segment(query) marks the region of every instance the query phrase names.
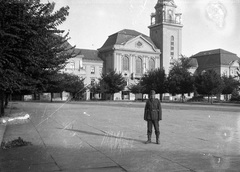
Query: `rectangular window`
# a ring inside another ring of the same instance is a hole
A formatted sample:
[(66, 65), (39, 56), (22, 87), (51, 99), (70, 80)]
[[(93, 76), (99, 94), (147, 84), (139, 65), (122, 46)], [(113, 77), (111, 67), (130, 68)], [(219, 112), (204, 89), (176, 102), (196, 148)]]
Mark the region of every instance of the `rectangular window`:
[(95, 67), (93, 65), (91, 68), (91, 74), (95, 74)]
[(75, 63), (73, 62), (69, 62), (66, 66), (65, 70), (74, 70), (75, 68)]
[(99, 75), (103, 74), (102, 73), (103, 68), (101, 67), (99, 67)]
[(81, 60), (80, 58), (79, 64), (79, 68), (83, 68), (82, 58)]
[(136, 61), (136, 74), (141, 75), (143, 71), (142, 68), (143, 70), (143, 66), (142, 59), (141, 58), (137, 58)]

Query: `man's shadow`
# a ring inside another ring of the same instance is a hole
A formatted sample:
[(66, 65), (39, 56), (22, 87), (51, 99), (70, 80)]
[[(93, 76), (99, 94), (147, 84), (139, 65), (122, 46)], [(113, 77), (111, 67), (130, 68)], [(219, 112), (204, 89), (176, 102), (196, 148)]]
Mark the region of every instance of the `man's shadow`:
[(85, 134), (98, 136), (105, 137), (120, 139), (131, 141), (142, 142), (140, 143), (145, 143), (145, 141), (137, 139), (130, 138), (126, 137), (122, 137), (120, 134), (118, 137), (117, 133), (108, 132), (102, 131), (101, 132), (105, 133), (103, 134), (93, 132), (80, 130), (72, 129), (56, 128), (59, 129), (70, 131), (81, 133)]

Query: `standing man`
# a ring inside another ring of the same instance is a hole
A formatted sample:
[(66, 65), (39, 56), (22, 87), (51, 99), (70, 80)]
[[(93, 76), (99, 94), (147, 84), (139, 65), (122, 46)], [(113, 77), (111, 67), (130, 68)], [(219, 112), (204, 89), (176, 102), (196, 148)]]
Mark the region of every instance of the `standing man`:
[(150, 91), (149, 99), (146, 103), (144, 113), (144, 120), (147, 121), (147, 130), (148, 140), (145, 142), (146, 144), (151, 143), (152, 128), (152, 124), (154, 126), (156, 137), (156, 143), (159, 144), (160, 144), (159, 137), (160, 133), (159, 126), (159, 120), (162, 120), (162, 113), (161, 104), (159, 100), (155, 98), (155, 91), (153, 90)]

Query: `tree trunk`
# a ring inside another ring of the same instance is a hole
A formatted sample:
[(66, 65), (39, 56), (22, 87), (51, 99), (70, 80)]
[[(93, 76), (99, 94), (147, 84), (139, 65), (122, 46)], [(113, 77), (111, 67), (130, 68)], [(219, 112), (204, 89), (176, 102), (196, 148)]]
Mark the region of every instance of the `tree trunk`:
[(111, 94), (110, 99), (111, 100), (113, 100), (113, 94)]
[(7, 94), (9, 93), (5, 94), (5, 102), (4, 107), (7, 107), (8, 106), (9, 98), (9, 94)]
[(4, 115), (4, 91), (2, 90), (0, 90), (0, 117)]
[(53, 102), (53, 93), (51, 91), (51, 102)]
[(182, 103), (184, 103), (184, 94), (182, 92)]
[(71, 93), (72, 97), (71, 96), (71, 100), (76, 101), (75, 96), (77, 95), (75, 93)]
[(208, 94), (208, 102), (210, 102), (210, 98)]
[(211, 104), (213, 104), (213, 99), (211, 94)]
[(161, 92), (160, 96), (160, 100), (162, 103), (163, 94)]

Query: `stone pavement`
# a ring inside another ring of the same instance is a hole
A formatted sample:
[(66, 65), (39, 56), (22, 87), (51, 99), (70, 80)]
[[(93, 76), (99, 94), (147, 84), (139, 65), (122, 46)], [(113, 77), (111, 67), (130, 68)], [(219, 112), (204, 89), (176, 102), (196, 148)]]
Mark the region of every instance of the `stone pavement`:
[(129, 103), (123, 107), (112, 106), (105, 102), (105, 105), (97, 103), (83, 103), (83, 102), (63, 104), (64, 103), (31, 103), (20, 102), (12, 104), (14, 108), (11, 113), (16, 113), (21, 112), (30, 114), (31, 118), (27, 122), (8, 125), (3, 139), (6, 141), (20, 137), (32, 143), (33, 145), (3, 150), (0, 150), (0, 171), (7, 172), (43, 171), (86, 172), (120, 172), (124, 171), (135, 172), (240, 172), (240, 115), (236, 108), (240, 107), (222, 109), (218, 107), (210, 106), (212, 107), (205, 106), (203, 110), (196, 106), (186, 106), (186, 108), (176, 105), (163, 104), (163, 121), (160, 122), (161, 137), (161, 145), (155, 144), (155, 136), (153, 135), (153, 143), (147, 145), (143, 143), (146, 141), (146, 123), (143, 119), (143, 113), (144, 103)]

